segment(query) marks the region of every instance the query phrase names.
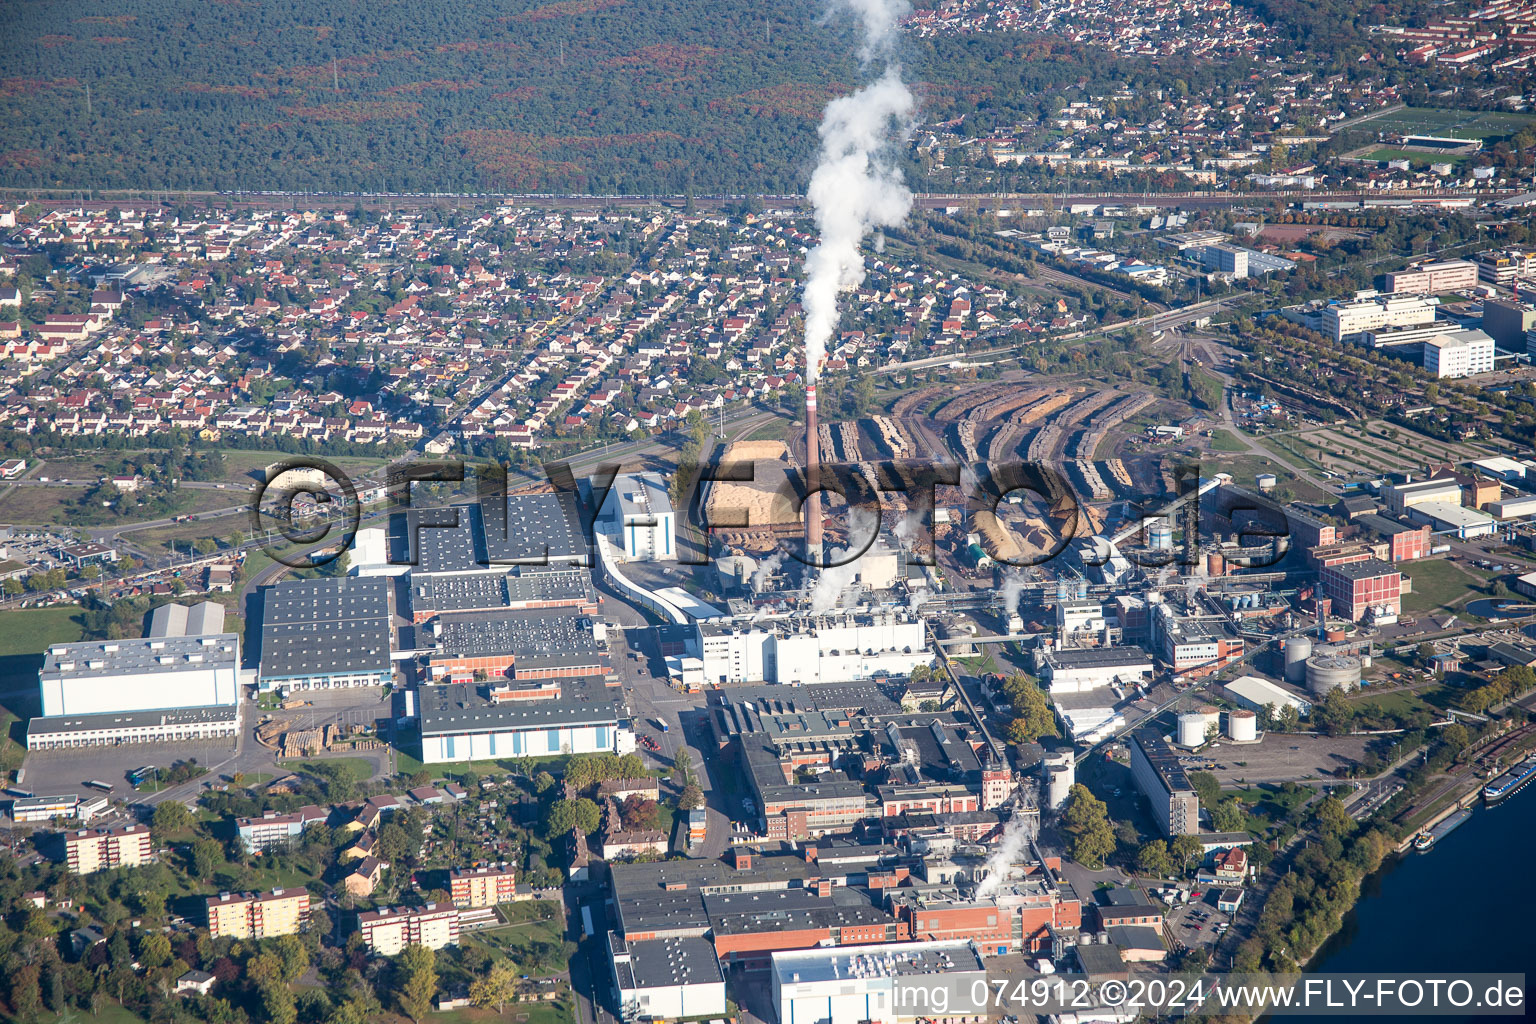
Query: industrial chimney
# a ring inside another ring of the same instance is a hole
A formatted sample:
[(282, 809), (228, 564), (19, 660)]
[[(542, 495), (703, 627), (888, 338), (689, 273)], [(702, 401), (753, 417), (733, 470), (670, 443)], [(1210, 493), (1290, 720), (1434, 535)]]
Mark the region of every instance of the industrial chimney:
[(817, 400), (815, 383), (810, 383), (806, 390), (806, 476), (808, 493), (804, 505), (806, 559), (812, 564), (820, 567), (822, 560), (822, 522), (820, 492), (819, 440), (817, 416)]

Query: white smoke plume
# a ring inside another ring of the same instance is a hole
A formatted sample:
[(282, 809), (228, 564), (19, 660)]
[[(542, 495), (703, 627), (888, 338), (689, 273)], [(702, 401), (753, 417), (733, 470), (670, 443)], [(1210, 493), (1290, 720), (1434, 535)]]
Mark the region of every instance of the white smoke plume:
[(837, 292), (860, 285), (865, 275), (860, 243), (873, 230), (902, 223), (913, 200), (894, 161), (893, 142), (905, 137), (912, 125), (915, 101), (892, 58), (899, 19), (909, 9), (905, 0), (832, 0), (834, 6), (845, 6), (859, 16), (864, 30), (860, 56), (867, 63), (881, 58), (887, 65), (881, 77), (849, 96), (837, 98), (827, 105), (820, 128), (821, 153), (807, 191), (821, 239), (807, 256), (803, 307), (805, 311), (806, 377), (811, 384), (818, 379), (826, 348), (838, 321)]
[(821, 569), (809, 595), (812, 613), (823, 614), (841, 606), (851, 605), (858, 595), (853, 589), (854, 578), (859, 574), (862, 557), (852, 558), (853, 553), (874, 548), (874, 541), (865, 546), (865, 539), (874, 536), (879, 527), (879, 516), (860, 506), (850, 508), (849, 522), (850, 540), (848, 547), (833, 548), (831, 562), (838, 563), (847, 560), (845, 564), (831, 564)]
[(1004, 575), (1001, 593), (1005, 611), (1010, 614), (1017, 613), (1024, 587), (1027, 581), (1023, 573), (1015, 571), (1010, 571)]
[(997, 847), (989, 857), (985, 866), (986, 876), (976, 889), (975, 899), (983, 899), (993, 894), (1014, 876), (1017, 864), (1024, 856), (1030, 843), (1038, 836), (1039, 817), (1032, 814), (1017, 813), (1007, 824)]
[(761, 593), (771, 575), (779, 569), (782, 564), (783, 555), (776, 553), (759, 562), (750, 579), (751, 590), (755, 593)]

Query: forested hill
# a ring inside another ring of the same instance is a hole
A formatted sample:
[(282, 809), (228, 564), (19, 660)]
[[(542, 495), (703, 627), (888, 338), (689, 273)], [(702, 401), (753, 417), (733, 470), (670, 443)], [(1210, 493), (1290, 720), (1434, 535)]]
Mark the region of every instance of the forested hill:
[[(852, 23), (823, 20), (818, 0), (496, 0), (8, 0), (0, 86), (0, 185), (38, 187), (435, 191), (799, 191), (807, 178), (821, 108), (829, 96), (859, 81)], [(1113, 73), (1112, 61), (1088, 60), (1061, 43), (994, 36), (909, 45), (903, 59), (923, 95), (926, 118), (981, 111), (988, 119), (1043, 108), (1065, 89)]]

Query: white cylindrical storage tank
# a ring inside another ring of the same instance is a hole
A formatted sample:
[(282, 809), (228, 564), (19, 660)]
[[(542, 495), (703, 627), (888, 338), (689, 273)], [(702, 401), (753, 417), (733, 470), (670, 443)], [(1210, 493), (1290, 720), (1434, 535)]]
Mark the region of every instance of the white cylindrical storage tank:
[(1235, 742), (1245, 742), (1257, 740), (1257, 716), (1253, 711), (1245, 710), (1237, 710), (1229, 713), (1228, 718), (1228, 737)]
[(1256, 475), (1256, 483), (1259, 489), (1266, 492), (1274, 489), (1277, 484), (1277, 477), (1273, 474), (1269, 474), (1265, 473)]
[(1303, 635), (1286, 639), (1284, 646), (1284, 666), (1283, 677), (1286, 682), (1297, 684), (1304, 682), (1306, 677), (1306, 663), (1312, 655), (1312, 641)]
[(1173, 546), (1173, 528), (1165, 519), (1157, 519), (1148, 526), (1148, 544), (1151, 549), (1157, 551), (1171, 551)]
[(1221, 710), (1211, 705), (1202, 705), (1196, 709), (1196, 714), (1200, 715), (1203, 723), (1202, 736), (1202, 743), (1206, 737), (1220, 736)]
[(1206, 728), (1207, 723), (1205, 716), (1197, 712), (1187, 712), (1179, 715), (1177, 721), (1177, 744), (1183, 747), (1192, 748), (1197, 747), (1205, 743)]
[(1306, 662), (1306, 680), (1309, 691), (1318, 696), (1323, 696), (1333, 689), (1342, 688), (1347, 691), (1355, 689), (1359, 685), (1361, 677), (1361, 661), (1353, 655), (1315, 655)]

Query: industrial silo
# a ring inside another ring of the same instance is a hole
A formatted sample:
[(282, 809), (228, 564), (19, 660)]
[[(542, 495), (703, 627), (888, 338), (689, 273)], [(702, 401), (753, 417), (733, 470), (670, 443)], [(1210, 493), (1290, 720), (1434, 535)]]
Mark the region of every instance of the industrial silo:
[(1236, 710), (1229, 713), (1228, 718), (1228, 737), (1235, 742), (1249, 742), (1257, 739), (1257, 715), (1251, 710)]
[(1201, 746), (1206, 742), (1209, 729), (1213, 725), (1219, 725), (1219, 711), (1213, 707), (1203, 706), (1195, 711), (1181, 713), (1177, 720), (1177, 742), (1179, 746), (1190, 748)]
[(1306, 664), (1312, 653), (1312, 644), (1310, 638), (1303, 636), (1295, 636), (1287, 639), (1284, 643), (1284, 666), (1283, 677), (1286, 682), (1299, 685), (1305, 681), (1307, 675)]
[(1066, 803), (1071, 789), (1075, 782), (1075, 758), (1070, 750), (1045, 757), (1042, 763), (1046, 778), (1047, 788), (1047, 801), (1049, 809), (1058, 810)]
[(1151, 550), (1158, 551), (1171, 551), (1173, 547), (1173, 529), (1166, 519), (1157, 519), (1151, 523), (1148, 529), (1148, 545)]
[(1330, 654), (1313, 656), (1306, 661), (1305, 672), (1307, 687), (1316, 696), (1323, 696), (1333, 689), (1342, 688), (1347, 692), (1358, 687), (1361, 677), (1361, 664), (1357, 656)]
[(757, 569), (757, 562), (746, 555), (729, 555), (718, 559), (715, 564), (721, 584), (726, 587), (735, 586), (745, 587)]

